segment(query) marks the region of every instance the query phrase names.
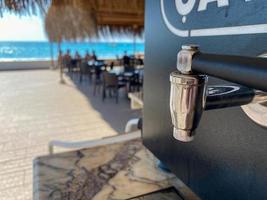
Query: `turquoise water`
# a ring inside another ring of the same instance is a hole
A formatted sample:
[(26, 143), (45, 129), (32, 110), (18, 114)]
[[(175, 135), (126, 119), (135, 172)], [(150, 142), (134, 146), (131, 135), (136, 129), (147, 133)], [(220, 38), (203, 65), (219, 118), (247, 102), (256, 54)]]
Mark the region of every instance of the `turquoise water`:
[[(47, 60), (51, 58), (50, 49), (50, 44), (47, 42), (0, 42), (0, 61), (4, 61), (35, 60)], [(65, 53), (66, 49), (70, 49), (72, 56), (76, 50), (83, 56), (86, 50), (90, 52), (94, 50), (99, 58), (116, 58), (116, 55), (122, 56), (125, 50), (127, 51), (129, 55), (133, 53), (135, 48), (135, 52), (139, 52), (144, 53), (144, 43), (138, 43), (135, 45), (132, 43), (109, 43), (97, 42), (91, 43), (87, 42), (79, 43), (66, 42), (61, 45), (61, 48)], [(57, 45), (53, 44), (54, 53), (54, 57), (57, 57)]]

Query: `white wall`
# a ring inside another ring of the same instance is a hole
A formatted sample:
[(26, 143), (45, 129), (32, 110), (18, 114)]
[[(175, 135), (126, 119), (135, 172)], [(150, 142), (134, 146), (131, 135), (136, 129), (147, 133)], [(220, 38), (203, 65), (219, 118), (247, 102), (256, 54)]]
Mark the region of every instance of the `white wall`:
[(49, 69), (51, 65), (51, 62), (49, 61), (8, 61), (6, 62), (0, 62), (0, 70), (16, 70), (33, 69)]

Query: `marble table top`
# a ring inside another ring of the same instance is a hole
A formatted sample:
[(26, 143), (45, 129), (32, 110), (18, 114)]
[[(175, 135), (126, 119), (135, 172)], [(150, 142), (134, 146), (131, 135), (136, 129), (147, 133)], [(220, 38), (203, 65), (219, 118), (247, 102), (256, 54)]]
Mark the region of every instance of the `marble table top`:
[(34, 162), (34, 199), (57, 199), (102, 200), (127, 199), (171, 187), (173, 180), (177, 178), (172, 174), (160, 170), (157, 166), (158, 160), (142, 145), (141, 138), (128, 141), (80, 150), (63, 153), (40, 157), (36, 158)]
[(179, 194), (174, 187), (170, 187), (172, 188), (169, 188), (161, 190), (147, 194), (140, 196), (128, 199), (129, 200), (183, 200), (183, 199)]

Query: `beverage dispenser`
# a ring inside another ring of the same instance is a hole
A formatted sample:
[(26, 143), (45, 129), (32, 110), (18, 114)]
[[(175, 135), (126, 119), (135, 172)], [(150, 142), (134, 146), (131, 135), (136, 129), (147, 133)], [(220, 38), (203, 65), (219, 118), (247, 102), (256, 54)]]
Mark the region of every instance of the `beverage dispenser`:
[(267, 2), (263, 0), (198, 0), (170, 0), (147, 0), (145, 8), (145, 72), (144, 95), (143, 143), (153, 154), (202, 199), (267, 199), (267, 105), (266, 101), (267, 83), (267, 60), (263, 57), (267, 50)]

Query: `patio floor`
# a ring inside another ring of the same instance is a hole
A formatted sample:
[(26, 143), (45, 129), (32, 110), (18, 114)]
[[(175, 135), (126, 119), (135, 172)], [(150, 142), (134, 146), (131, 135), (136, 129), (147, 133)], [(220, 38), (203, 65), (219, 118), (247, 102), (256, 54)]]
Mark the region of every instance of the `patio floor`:
[(0, 199), (32, 199), (32, 161), (36, 156), (48, 154), (48, 145), (49, 141), (57, 139), (69, 141), (91, 140), (118, 134), (123, 132), (125, 124), (129, 119), (141, 116), (141, 111), (131, 111), (129, 102), (122, 94), (119, 100), (119, 104), (116, 104), (114, 99), (107, 99), (103, 104), (100, 94), (93, 96), (93, 90), (91, 85), (90, 87), (87, 79), (82, 84), (78, 84), (78, 77), (73, 81), (66, 77), (66, 84), (59, 84), (59, 76), (58, 71), (42, 70), (33, 70), (31, 71), (18, 71), (0, 72), (0, 151)]

